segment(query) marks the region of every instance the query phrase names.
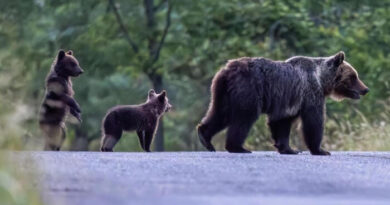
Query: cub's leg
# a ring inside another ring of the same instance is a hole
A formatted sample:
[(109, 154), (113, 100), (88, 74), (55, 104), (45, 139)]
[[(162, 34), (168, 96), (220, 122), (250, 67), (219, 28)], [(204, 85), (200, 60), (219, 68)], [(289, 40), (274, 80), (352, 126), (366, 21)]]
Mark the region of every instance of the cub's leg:
[(111, 126), (106, 126), (103, 132), (103, 134), (101, 142), (101, 146), (100, 150), (103, 152), (113, 152), (113, 149), (116, 144), (120, 139), (122, 135), (123, 131), (121, 127), (119, 126), (114, 126), (114, 124), (111, 124)]
[(41, 123), (40, 126), (40, 128), (45, 139), (45, 143), (44, 150), (49, 151), (59, 151), (63, 142), (65, 141), (66, 135), (64, 124), (62, 123), (59, 125), (47, 124)]
[(152, 142), (154, 134), (154, 130), (143, 130), (141, 131), (137, 131), (137, 132), (142, 149), (146, 152), (151, 152), (150, 150), (150, 146)]
[(141, 147), (145, 152), (145, 140), (146, 136), (145, 135), (145, 131), (143, 130), (139, 130), (141, 131), (137, 131), (137, 133)]
[(112, 135), (106, 134), (103, 137), (102, 135), (101, 146), (100, 151), (105, 152), (113, 152), (113, 149), (115, 145), (116, 145), (120, 138), (121, 137), (116, 137)]
[(123, 130), (119, 122), (116, 118), (114, 114), (110, 113), (104, 118), (102, 128), (102, 135), (100, 151), (105, 152), (113, 152), (113, 149), (116, 144), (120, 139), (122, 135), (123, 131)]
[(275, 121), (270, 121), (268, 124), (270, 128), (272, 134), (272, 138), (273, 138), (275, 142), (274, 146), (277, 148), (279, 153), (282, 154), (298, 154), (299, 152), (294, 150), (290, 148), (289, 143), (289, 137), (292, 123), (295, 118), (291, 117), (292, 118), (287, 118)]
[(303, 132), (305, 141), (312, 155), (330, 155), (330, 153), (329, 152), (324, 150), (320, 147), (323, 135), (323, 125), (324, 121), (323, 110), (321, 106), (317, 107), (313, 106), (308, 108), (305, 108), (301, 115), (303, 127)]
[(226, 150), (232, 153), (251, 153), (250, 151), (243, 148), (243, 145), (246, 138), (254, 122), (258, 119), (258, 115), (255, 108), (254, 110), (248, 109), (250, 110), (243, 111), (239, 111), (237, 110), (233, 113), (231, 122), (230, 122), (227, 133), (226, 148)]

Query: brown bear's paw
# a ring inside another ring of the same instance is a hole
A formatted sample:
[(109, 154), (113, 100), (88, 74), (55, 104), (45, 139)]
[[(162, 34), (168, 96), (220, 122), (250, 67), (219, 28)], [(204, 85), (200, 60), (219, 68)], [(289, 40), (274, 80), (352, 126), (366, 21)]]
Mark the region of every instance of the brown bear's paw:
[(252, 152), (241, 147), (226, 147), (226, 150), (231, 153), (252, 153)]
[(314, 155), (331, 155), (331, 153), (322, 149), (318, 150), (320, 151), (315, 151), (313, 152), (312, 150), (311, 154)]
[(214, 147), (211, 143), (211, 140), (210, 139), (206, 139), (203, 133), (202, 134), (201, 125), (198, 125), (197, 130), (198, 136), (201, 143), (208, 151), (214, 152), (216, 151)]
[(285, 154), (294, 155), (299, 154), (299, 151), (294, 150), (290, 148), (285, 148), (287, 149), (281, 149), (277, 151), (281, 154)]

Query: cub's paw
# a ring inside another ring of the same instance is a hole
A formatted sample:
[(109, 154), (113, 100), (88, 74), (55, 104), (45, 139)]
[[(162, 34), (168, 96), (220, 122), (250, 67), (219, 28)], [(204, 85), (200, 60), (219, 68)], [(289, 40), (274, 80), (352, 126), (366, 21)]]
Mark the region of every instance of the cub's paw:
[(76, 102), (74, 108), (76, 112), (81, 113), (81, 109), (80, 105)]
[(314, 155), (331, 155), (331, 153), (322, 149), (318, 150), (320, 151), (315, 151), (313, 152), (312, 150), (311, 154)]
[(99, 150), (102, 152), (113, 152), (113, 149), (111, 148), (107, 148), (103, 147)]
[(79, 114), (78, 112), (75, 116), (76, 119), (81, 123), (82, 123), (82, 120), (80, 112)]
[(70, 114), (76, 118), (81, 124), (82, 120), (81, 117), (81, 113), (76, 111), (75, 109), (71, 108), (70, 110)]

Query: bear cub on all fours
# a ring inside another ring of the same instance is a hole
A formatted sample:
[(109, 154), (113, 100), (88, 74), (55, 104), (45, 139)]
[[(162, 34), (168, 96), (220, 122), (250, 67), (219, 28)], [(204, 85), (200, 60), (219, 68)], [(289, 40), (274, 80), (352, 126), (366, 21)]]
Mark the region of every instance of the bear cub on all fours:
[(212, 137), (224, 128), (228, 127), (226, 143), (226, 148), (229, 152), (244, 153), (250, 152), (242, 147), (250, 129), (261, 113), (268, 114), (268, 124), (278, 152), (282, 154), (295, 154), (299, 153), (289, 147), (289, 137), (291, 126), (295, 119), (300, 118), (302, 122), (302, 130), (306, 144), (312, 155), (327, 155), (331, 154), (320, 147), (323, 135), (324, 123), (325, 98), (329, 96), (333, 99), (340, 100), (344, 98), (359, 99), (361, 95), (365, 95), (369, 90), (358, 77), (358, 73), (349, 63), (344, 60), (345, 55), (342, 51), (329, 57), (311, 57), (297, 56), (284, 61), (274, 61), (264, 58), (243, 58), (231, 60), (214, 76), (211, 87), (211, 101), (206, 115), (197, 128), (201, 143), (210, 151), (215, 151), (211, 141)]
[(45, 138), (45, 150), (49, 150), (58, 151), (66, 137), (65, 126), (65, 119), (67, 114), (69, 113), (75, 117), (81, 123), (81, 111), (80, 107), (73, 97), (74, 93), (72, 86), (71, 77), (76, 77), (83, 73), (78, 61), (73, 55), (72, 51), (67, 52), (60, 50), (57, 55), (57, 56), (52, 65), (49, 73), (46, 78), (46, 84), (45, 86), (46, 90), (44, 99), (40, 110), (39, 121), (40, 128)]
[(153, 90), (149, 90), (147, 101), (145, 103), (138, 105), (122, 105), (111, 108), (103, 119), (102, 128), (101, 151), (104, 152), (112, 152), (114, 147), (121, 137), (124, 130), (125, 131), (136, 131), (139, 139), (140, 144), (143, 150), (150, 153), (150, 145), (157, 129), (160, 117), (166, 112), (168, 112), (172, 107), (166, 95), (166, 91), (165, 90), (158, 94)]

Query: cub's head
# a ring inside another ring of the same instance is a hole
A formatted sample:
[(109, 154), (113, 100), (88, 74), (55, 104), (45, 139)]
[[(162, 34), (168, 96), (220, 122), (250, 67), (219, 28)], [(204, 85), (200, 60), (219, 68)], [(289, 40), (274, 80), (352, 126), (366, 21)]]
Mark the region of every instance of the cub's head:
[(344, 60), (345, 56), (344, 52), (340, 52), (335, 55), (330, 57), (326, 61), (326, 65), (329, 69), (333, 70), (333, 77), (332, 88), (330, 92), (330, 98), (337, 100), (341, 100), (345, 98), (356, 99), (360, 99), (360, 96), (367, 94), (369, 92), (369, 88), (359, 79), (357, 71), (347, 62)]
[(79, 63), (75, 57), (73, 56), (73, 52), (70, 50), (67, 52), (60, 50), (57, 55), (54, 68), (55, 68), (56, 73), (57, 73), (62, 76), (69, 77), (67, 76), (76, 77), (78, 76), (84, 72), (82, 68), (80, 67)]
[(161, 93), (157, 94), (152, 88), (148, 93), (148, 97), (147, 102), (154, 104), (158, 114), (160, 115), (164, 113), (165, 112), (169, 112), (172, 107), (172, 106), (169, 102), (169, 100), (167, 96), (166, 97), (166, 92), (164, 89)]

